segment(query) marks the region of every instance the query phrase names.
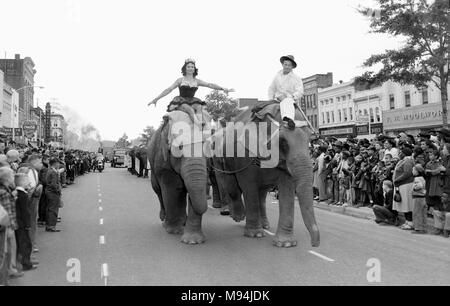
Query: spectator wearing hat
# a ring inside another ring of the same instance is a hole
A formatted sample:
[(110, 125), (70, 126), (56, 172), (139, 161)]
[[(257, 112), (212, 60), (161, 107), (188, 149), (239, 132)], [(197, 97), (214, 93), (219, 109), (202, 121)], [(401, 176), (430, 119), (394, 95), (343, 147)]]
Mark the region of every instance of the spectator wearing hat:
[(425, 198), (426, 194), (426, 185), (424, 177), (425, 171), (421, 164), (416, 164), (413, 168), (414, 181), (412, 193), (413, 197), (413, 225), (414, 229), (412, 233), (418, 234), (422, 234), (426, 233), (427, 219), (427, 207)]
[(287, 122), (289, 129), (294, 129), (296, 125), (295, 121), (295, 101), (299, 101), (303, 95), (303, 80), (292, 71), (297, 67), (294, 56), (290, 55), (280, 57), (280, 59), (283, 69), (277, 73), (270, 86), (268, 92), (269, 100), (275, 100), (280, 102), (280, 111), (282, 120)]
[(46, 230), (48, 232), (60, 232), (56, 228), (57, 219), (61, 200), (61, 187), (59, 170), (59, 159), (54, 157), (50, 159), (49, 164), (50, 167), (47, 173), (46, 179), (47, 183), (45, 191), (47, 199)]
[(403, 148), (399, 155), (400, 159), (395, 168), (393, 177), (394, 181), (393, 180), (394, 185), (399, 192), (401, 197), (401, 201), (399, 202), (394, 201), (393, 205), (393, 209), (404, 214), (406, 221), (401, 227), (401, 229), (408, 230), (413, 230), (412, 216), (413, 206), (412, 190), (413, 186), (414, 178), (412, 171), (414, 165), (414, 161), (412, 158), (412, 150), (409, 148)]

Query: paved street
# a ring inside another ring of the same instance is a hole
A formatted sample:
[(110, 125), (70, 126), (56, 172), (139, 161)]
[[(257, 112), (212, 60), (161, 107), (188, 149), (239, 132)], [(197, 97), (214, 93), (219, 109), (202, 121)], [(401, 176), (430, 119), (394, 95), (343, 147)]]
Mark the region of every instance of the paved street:
[[(40, 262), (38, 270), (29, 272), (22, 278), (12, 281), (11, 285), (84, 285), (105, 286), (105, 280), (101, 274), (107, 274), (106, 285), (370, 285), (374, 284), (389, 285), (450, 285), (450, 239), (428, 235), (420, 236), (391, 227), (380, 227), (370, 221), (316, 209), (316, 216), (321, 232), (321, 246), (314, 249), (310, 247), (308, 234), (301, 220), (300, 211), (296, 206), (296, 233), (299, 243), (296, 248), (280, 249), (272, 246), (270, 234), (261, 239), (251, 239), (243, 236), (244, 223), (236, 223), (229, 218), (220, 215), (218, 209), (209, 208), (204, 218), (204, 230), (207, 240), (204, 245), (190, 246), (179, 242), (180, 236), (168, 235), (163, 228), (159, 219), (159, 204), (148, 179), (138, 178), (129, 174), (124, 168), (114, 169), (108, 165), (103, 173), (88, 174), (77, 178), (76, 183), (63, 191), (64, 207), (61, 212), (62, 222), (59, 226), (61, 233), (48, 233), (39, 228), (38, 242), (40, 251), (37, 255)], [(367, 279), (367, 261), (372, 258), (378, 259), (381, 265), (381, 283), (369, 283)], [(67, 281), (66, 275), (70, 268), (66, 264), (71, 258), (78, 259), (81, 264), (81, 283), (71, 283)], [(271, 232), (275, 230), (278, 213), (277, 205), (271, 197), (268, 201), (268, 215), (272, 225)]]

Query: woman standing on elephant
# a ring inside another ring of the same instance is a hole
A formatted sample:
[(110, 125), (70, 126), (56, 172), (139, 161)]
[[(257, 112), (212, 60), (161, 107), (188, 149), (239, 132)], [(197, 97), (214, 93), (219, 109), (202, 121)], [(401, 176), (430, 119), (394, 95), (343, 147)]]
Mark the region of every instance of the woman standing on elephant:
[(235, 90), (225, 88), (212, 83), (208, 83), (196, 78), (198, 74), (198, 70), (196, 67), (195, 60), (191, 59), (186, 59), (184, 64), (181, 69), (183, 76), (175, 81), (170, 87), (165, 90), (157, 97), (147, 104), (149, 106), (153, 104), (156, 106), (157, 101), (171, 93), (177, 86), (179, 90), (179, 95), (172, 100), (168, 106), (167, 111), (180, 110), (188, 113), (192, 120), (196, 125), (201, 126), (203, 122), (202, 122), (197, 118), (196, 113), (202, 114), (202, 109), (206, 104), (205, 102), (195, 97), (194, 96), (200, 86), (223, 91), (227, 94)]

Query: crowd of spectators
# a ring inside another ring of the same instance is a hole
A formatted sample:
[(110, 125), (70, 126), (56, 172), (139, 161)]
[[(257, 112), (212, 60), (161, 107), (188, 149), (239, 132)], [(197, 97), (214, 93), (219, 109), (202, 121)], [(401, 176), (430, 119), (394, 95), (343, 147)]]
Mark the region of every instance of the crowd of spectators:
[(76, 177), (90, 172), (95, 163), (96, 154), (77, 150), (64, 150), (60, 148), (44, 147), (19, 146), (13, 143), (6, 143), (0, 140), (0, 285), (7, 285), (9, 279), (23, 276), (25, 271), (36, 269), (40, 265), (36, 255), (39, 251), (36, 236), (41, 233), (37, 228), (45, 228), (45, 232), (52, 233), (61, 232), (56, 226), (62, 220), (59, 216), (59, 209), (63, 207), (62, 190), (75, 182)]
[(378, 224), (397, 226), (404, 230), (410, 230), (416, 234), (430, 233), (427, 226), (427, 217), (432, 216), (434, 220), (432, 234), (449, 237), (450, 229), (450, 129), (440, 129), (415, 136), (401, 133), (396, 137), (381, 135), (371, 140), (350, 137), (340, 140), (334, 137), (316, 138), (311, 141), (311, 153), (313, 165), (313, 178), (314, 200), (336, 206), (368, 207), (373, 209)]

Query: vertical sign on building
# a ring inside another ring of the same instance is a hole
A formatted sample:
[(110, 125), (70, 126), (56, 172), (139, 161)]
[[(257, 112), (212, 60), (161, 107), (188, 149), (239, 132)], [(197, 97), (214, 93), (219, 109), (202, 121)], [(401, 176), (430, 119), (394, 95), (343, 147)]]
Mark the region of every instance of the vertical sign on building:
[(48, 103), (46, 104), (45, 117), (45, 135), (44, 139), (45, 143), (49, 143), (51, 140), (51, 107), (50, 103)]

